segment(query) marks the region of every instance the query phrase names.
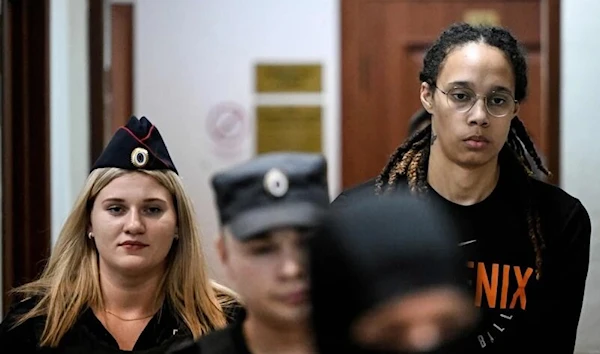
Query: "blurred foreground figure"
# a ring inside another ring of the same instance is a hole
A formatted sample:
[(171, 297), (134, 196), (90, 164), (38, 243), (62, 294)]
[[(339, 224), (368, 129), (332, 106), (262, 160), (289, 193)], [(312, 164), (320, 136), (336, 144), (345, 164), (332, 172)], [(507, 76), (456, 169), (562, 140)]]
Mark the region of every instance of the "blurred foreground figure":
[(223, 330), (218, 331), (198, 342), (183, 347), (175, 353), (186, 354), (310, 353), (314, 352), (310, 321), (309, 285), (305, 246), (307, 238), (313, 234), (329, 206), (326, 160), (320, 155), (296, 153), (275, 153), (263, 155), (216, 175), (212, 181), (220, 216), (222, 231), (217, 243), (217, 250), (225, 272), (234, 289), (240, 295), (245, 309), (235, 323)]
[(445, 216), (431, 205), (405, 193), (404, 197), (386, 198), (367, 198), (348, 207), (337, 210), (326, 219), (322, 228), (309, 244), (314, 326), (317, 346), (320, 354), (349, 353), (397, 353), (430, 352), (448, 353), (443, 346), (457, 338), (475, 322), (476, 314), (467, 291), (463, 288), (462, 265), (455, 229)]

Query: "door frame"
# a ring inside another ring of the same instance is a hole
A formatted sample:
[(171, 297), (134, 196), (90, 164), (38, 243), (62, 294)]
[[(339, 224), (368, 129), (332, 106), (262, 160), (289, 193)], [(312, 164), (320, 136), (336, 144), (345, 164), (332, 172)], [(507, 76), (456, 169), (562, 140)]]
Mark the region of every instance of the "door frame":
[[(559, 185), (560, 181), (560, 26), (560, 0), (539, 0), (541, 4), (541, 45), (540, 52), (547, 61), (542, 63), (541, 84), (541, 96), (545, 103), (541, 112), (545, 138), (550, 142), (549, 155), (545, 156), (548, 169), (553, 173), (548, 182)], [(349, 147), (352, 143), (350, 132), (354, 127), (350, 125), (348, 116), (353, 108), (355, 97), (355, 91), (346, 88), (356, 86), (356, 69), (360, 64), (359, 44), (359, 23), (361, 16), (360, 9), (362, 3), (370, 2), (375, 0), (340, 0), (341, 14), (341, 81), (342, 85), (341, 102), (341, 134), (341, 148), (342, 152), (341, 161), (341, 184), (343, 189), (351, 187), (354, 182), (350, 180), (345, 168), (346, 162), (353, 158)], [(421, 1), (419, 0), (402, 0), (406, 1)]]
[(90, 138), (90, 164), (93, 164), (100, 155), (104, 147), (106, 126), (105, 121), (105, 93), (106, 83), (108, 76), (105, 72), (104, 66), (105, 24), (105, 12), (107, 0), (89, 0), (88, 44), (89, 60), (89, 108), (90, 112), (89, 116)]

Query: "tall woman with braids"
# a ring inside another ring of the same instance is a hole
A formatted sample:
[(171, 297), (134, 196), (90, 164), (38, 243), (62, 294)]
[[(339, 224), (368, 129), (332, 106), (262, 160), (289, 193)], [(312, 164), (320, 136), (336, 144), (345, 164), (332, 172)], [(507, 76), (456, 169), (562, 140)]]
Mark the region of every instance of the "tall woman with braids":
[(503, 28), (455, 24), (446, 29), (425, 54), (420, 79), (421, 83), (420, 98), (423, 106), (432, 116), (432, 124), (412, 136), (398, 147), (378, 177), (341, 194), (334, 202), (334, 206), (357, 202), (364, 193), (391, 194), (407, 191), (444, 204), (462, 229), (462, 247), (467, 258), (466, 267), (473, 292), (473, 305), (480, 309), (481, 322), (477, 329), (458, 345), (461, 353), (573, 353), (588, 270), (591, 227), (589, 215), (580, 202), (559, 188), (533, 178), (535, 171), (550, 174), (543, 165), (523, 124), (517, 115), (527, 92), (527, 65), (525, 56), (517, 40)]

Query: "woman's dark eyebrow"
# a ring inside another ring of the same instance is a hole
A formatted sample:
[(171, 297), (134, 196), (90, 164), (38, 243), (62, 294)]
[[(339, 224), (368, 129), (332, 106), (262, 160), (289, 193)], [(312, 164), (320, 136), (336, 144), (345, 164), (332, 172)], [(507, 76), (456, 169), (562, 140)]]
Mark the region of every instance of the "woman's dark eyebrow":
[(466, 81), (456, 81), (448, 83), (448, 85), (452, 85), (454, 87), (470, 87), (471, 85), (471, 83)]
[[(471, 89), (471, 83), (467, 81), (455, 81), (448, 83), (448, 85), (452, 85), (452, 87), (456, 87), (467, 88)], [(491, 88), (490, 92), (504, 92), (512, 95), (512, 90), (506, 87), (500, 85), (496, 85)]]
[(500, 91), (510, 93), (512, 93), (513, 92), (509, 89), (503, 86), (494, 86), (491, 91), (495, 91), (496, 92)]

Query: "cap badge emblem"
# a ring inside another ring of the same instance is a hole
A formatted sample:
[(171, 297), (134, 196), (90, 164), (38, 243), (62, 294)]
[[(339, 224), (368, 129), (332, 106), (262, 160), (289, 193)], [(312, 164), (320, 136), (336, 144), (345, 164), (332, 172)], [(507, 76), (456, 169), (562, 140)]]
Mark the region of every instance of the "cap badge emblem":
[(288, 192), (289, 186), (289, 182), (287, 177), (281, 170), (277, 169), (272, 169), (266, 173), (264, 179), (263, 184), (266, 191), (271, 195), (275, 197), (282, 197)]
[(145, 148), (138, 147), (133, 150), (131, 154), (131, 162), (135, 167), (140, 168), (144, 167), (148, 162), (149, 158), (148, 152)]

